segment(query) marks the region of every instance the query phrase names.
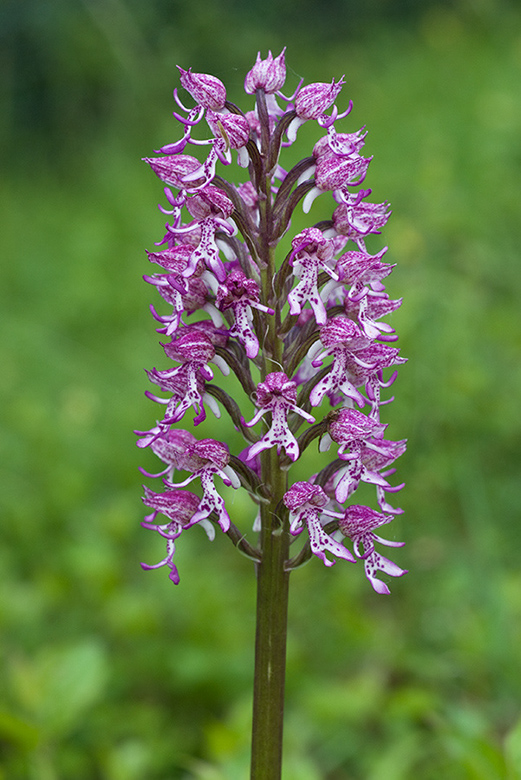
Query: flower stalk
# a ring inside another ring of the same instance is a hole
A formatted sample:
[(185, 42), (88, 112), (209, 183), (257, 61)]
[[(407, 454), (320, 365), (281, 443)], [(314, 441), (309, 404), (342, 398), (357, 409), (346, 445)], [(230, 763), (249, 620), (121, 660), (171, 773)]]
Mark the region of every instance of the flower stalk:
[(261, 560), (257, 565), (257, 598), (252, 733), (251, 780), (264, 780), (281, 777), (286, 654), (287, 619), (290, 573), (286, 569), (289, 552), (290, 538), (288, 520), (282, 501), (287, 486), (287, 473), (280, 469), (279, 458), (275, 450), (271, 449), (262, 454), (264, 473), (271, 478), (272, 500), (261, 507)]
[[(181, 138), (159, 149), (160, 156), (145, 160), (165, 185), (166, 206), (159, 207), (170, 218), (159, 250), (147, 254), (160, 271), (144, 277), (161, 295), (168, 311), (154, 314), (170, 366), (146, 372), (166, 397), (146, 394), (164, 408), (164, 415), (149, 431), (139, 431), (138, 446), (151, 448), (165, 465), (158, 475), (144, 475), (163, 479), (163, 493), (145, 487), (144, 502), (152, 511), (141, 524), (166, 540), (167, 556), (144, 569), (168, 568), (172, 583), (180, 582), (174, 559), (176, 541), (196, 525), (202, 527), (211, 541), (218, 530), (255, 563), (257, 595), (251, 772), (252, 780), (277, 780), (281, 774), (289, 574), (314, 556), (330, 568), (338, 559), (352, 563), (362, 559), (366, 577), (376, 593), (390, 593), (379, 572), (396, 578), (407, 572), (378, 553), (375, 543), (398, 547), (403, 543), (380, 538), (373, 532), (403, 510), (391, 506), (387, 497), (404, 487), (387, 481), (395, 470), (392, 465), (405, 449), (405, 442), (383, 439), (386, 426), (380, 419), (381, 395), (397, 376), (389, 370), (405, 361), (391, 343), (398, 338), (385, 318), (402, 304), (388, 297), (383, 282), (395, 266), (382, 262), (385, 250), (370, 256), (365, 243), (367, 235), (380, 233), (390, 215), (388, 205), (366, 202), (371, 190), (361, 190), (371, 159), (361, 156), (366, 132), (338, 133), (334, 123), (350, 114), (353, 103), (341, 114), (335, 103), (345, 82), (301, 84), (289, 98), (282, 93), (285, 75), (284, 51), (277, 57), (258, 58), (245, 80), (245, 92), (255, 97), (253, 110), (246, 113), (228, 101), (224, 84), (216, 77), (179, 68), (181, 84), (197, 105), (188, 108), (174, 89)], [(288, 255), (279, 257), (278, 242), (289, 229), (297, 206), (310, 213), (314, 199), (327, 192), (336, 205), (331, 220), (313, 224), (293, 237)], [(245, 450), (231, 454), (228, 442), (196, 437), (191, 430), (206, 423), (208, 410), (218, 418), (224, 411), (245, 440)], [(299, 127), (310, 120), (325, 132), (310, 153), (287, 172), (281, 165), (284, 149), (296, 142)], [(219, 485), (246, 490), (252, 499), (252, 530), (234, 525)], [(338, 445), (331, 462), (304, 480), (291, 483), (290, 468), (318, 443), (319, 453)], [(238, 400), (215, 382), (231, 372), (257, 410), (247, 422)], [(351, 499), (361, 481), (375, 485), (377, 509), (356, 504)], [(250, 179), (238, 185), (224, 173), (235, 157)], [(184, 153), (189, 145), (204, 159)], [(298, 553), (289, 549), (301, 538)], [(209, 129), (199, 138), (204, 119)]]

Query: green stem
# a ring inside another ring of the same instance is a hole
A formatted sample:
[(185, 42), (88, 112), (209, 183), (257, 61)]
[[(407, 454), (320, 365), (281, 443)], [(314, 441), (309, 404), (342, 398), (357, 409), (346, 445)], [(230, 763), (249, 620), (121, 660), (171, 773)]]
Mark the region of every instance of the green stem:
[[(257, 605), (252, 735), (251, 780), (280, 780), (282, 768), (283, 716), (284, 702), (289, 575), (286, 566), (289, 556), (289, 529), (288, 514), (282, 499), (287, 489), (287, 471), (281, 469), (281, 462), (275, 446), (261, 453), (261, 483), (268, 488), (270, 501), (261, 504), (260, 561), (256, 564), (257, 578)], [(262, 381), (271, 372), (280, 370), (282, 363), (283, 342), (277, 336), (277, 327), (280, 323), (281, 304), (274, 293), (273, 284), (276, 272), (271, 189), (271, 171), (266, 171), (266, 160), (270, 158), (269, 118), (263, 90), (257, 90), (258, 114), (262, 129), (261, 144), (262, 174), (259, 178), (259, 249), (261, 264), (262, 301), (275, 309), (275, 316), (268, 319), (268, 329), (265, 335), (260, 368)]]
[(261, 546), (262, 560), (257, 566), (257, 617), (256, 636), (251, 771), (251, 780), (277, 780), (281, 777), (284, 695), (285, 679), (287, 619), (289, 575), (285, 568), (289, 552), (289, 536), (288, 521), (276, 513), (283, 506), (280, 500), (286, 489), (286, 473), (280, 470), (276, 454), (273, 450), (266, 453), (271, 473), (272, 501), (261, 508), (262, 518)]

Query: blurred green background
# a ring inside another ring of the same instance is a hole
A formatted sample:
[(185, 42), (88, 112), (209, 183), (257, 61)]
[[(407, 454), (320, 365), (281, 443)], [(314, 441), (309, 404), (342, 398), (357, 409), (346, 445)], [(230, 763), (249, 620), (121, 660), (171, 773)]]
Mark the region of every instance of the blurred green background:
[[(374, 154), (367, 181), (377, 201), (389, 199), (394, 212), (381, 240), (390, 246), (386, 259), (398, 263), (387, 289), (405, 302), (393, 319), (408, 363), (400, 369), (395, 403), (384, 409), (389, 438), (410, 440), (397, 475), (408, 483), (399, 500), (406, 513), (394, 521), (391, 536), (408, 542), (393, 558), (411, 573), (391, 583), (391, 597), (374, 595), (360, 567), (339, 564), (329, 571), (316, 560), (292, 576), (288, 658), (284, 780), (521, 779), (521, 530), (519, 504), (521, 351), (520, 317), (521, 9), (517, 1), (481, 0), (437, 3), (408, 0), (270, 0), (248, 7), (238, 0), (47, 0), (3, 0), (0, 6), (2, 97), (2, 339), (0, 343), (2, 544), (0, 550), (0, 778), (8, 780), (187, 780), (244, 780), (248, 770), (254, 619), (253, 567), (221, 536), (211, 545), (196, 528), (177, 545), (181, 585), (172, 587), (164, 571), (143, 573), (139, 561), (155, 562), (164, 555), (162, 541), (139, 526), (143, 513), (138, 465), (157, 465), (135, 447), (132, 429), (152, 426), (157, 408), (142, 395), (149, 386), (142, 368), (165, 364), (147, 305), (158, 298), (140, 276), (150, 271), (144, 251), (162, 236), (161, 184), (139, 159), (180, 136), (170, 91), (178, 84), (176, 64), (215, 74), (226, 83), (230, 99), (249, 109), (241, 84), (258, 51), (278, 53), (287, 44), (288, 93), (302, 76), (308, 82), (347, 76), (339, 107), (354, 99), (354, 111), (340, 128), (352, 131), (367, 124), (367, 154)], [(253, 514), (247, 498), (233, 496), (232, 518), (247, 530)], [(331, 204), (324, 195), (310, 214), (313, 221), (330, 216)], [(312, 128), (296, 146), (303, 158), (320, 132)], [(227, 430), (211, 419), (201, 436)], [(299, 214), (293, 232), (310, 223)]]

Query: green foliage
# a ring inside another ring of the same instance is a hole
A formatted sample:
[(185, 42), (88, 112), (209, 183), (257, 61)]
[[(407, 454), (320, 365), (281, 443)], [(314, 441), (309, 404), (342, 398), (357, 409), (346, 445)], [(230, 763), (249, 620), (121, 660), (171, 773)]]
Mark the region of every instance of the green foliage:
[[(521, 602), (519, 481), (521, 420), (518, 409), (521, 377), (519, 230), (521, 19), (516, 5), (485, 0), (424, 6), (410, 17), (407, 3), (372, 3), (349, 24), (350, 4), (334, 3), (328, 27), (313, 2), (285, 33), (268, 2), (265, 18), (249, 17), (231, 0), (213, 4), (89, 2), (5, 3), (2, 12), (11, 48), (6, 56), (6, 172), (1, 182), (3, 276), (0, 292), (5, 334), (0, 344), (2, 535), (0, 554), (0, 780), (93, 780), (242, 780), (247, 777), (254, 624), (254, 575), (251, 565), (220, 536), (211, 545), (197, 527), (178, 545), (179, 586), (175, 589), (162, 571), (143, 573), (138, 563), (163, 557), (159, 542), (142, 530), (138, 465), (157, 465), (134, 447), (133, 429), (153, 425), (155, 407), (142, 396), (148, 384), (141, 367), (164, 364), (148, 308), (152, 292), (139, 277), (149, 271), (144, 251), (162, 236), (164, 217), (153, 212), (162, 187), (138, 160), (178, 132), (167, 116), (176, 63), (221, 76), (238, 102), (242, 80), (256, 53), (288, 45), (289, 91), (303, 74), (308, 81), (348, 75), (343, 94), (355, 101), (345, 127), (368, 126), (367, 149), (376, 156), (367, 177), (376, 200), (390, 199), (394, 213), (382, 237), (396, 266), (388, 292), (406, 299), (394, 317), (403, 353), (410, 358), (395, 384), (396, 402), (386, 409), (389, 437), (410, 439), (398, 475), (408, 483), (400, 498), (406, 514), (394, 521), (396, 538), (408, 540), (396, 561), (410, 570), (387, 599), (372, 594), (358, 566), (337, 564), (330, 572), (315, 561), (292, 575), (288, 659), (285, 779), (290, 780), (485, 780), (521, 778)], [(246, 496), (233, 494), (230, 515), (246, 529), (255, 513)], [(209, 421), (205, 434), (236, 440), (225, 421)], [(326, 197), (313, 206), (312, 220), (330, 216)], [(298, 216), (294, 232), (308, 223)]]

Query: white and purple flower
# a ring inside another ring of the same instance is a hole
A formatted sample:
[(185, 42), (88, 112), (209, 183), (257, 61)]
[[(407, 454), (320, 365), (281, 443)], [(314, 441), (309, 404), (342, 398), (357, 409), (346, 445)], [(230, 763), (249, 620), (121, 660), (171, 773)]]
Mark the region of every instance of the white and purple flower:
[(380, 594), (390, 594), (389, 587), (375, 576), (380, 571), (394, 577), (400, 577), (408, 572), (377, 552), (375, 548), (375, 542), (392, 547), (401, 547), (405, 543), (386, 540), (375, 534), (374, 530), (392, 521), (393, 516), (380, 513), (366, 506), (352, 505), (345, 510), (344, 517), (339, 520), (338, 525), (340, 532), (351, 539), (356, 557), (363, 560), (366, 576), (376, 592)]
[[(179, 136), (144, 160), (164, 185), (165, 204), (158, 207), (169, 221), (157, 249), (146, 254), (160, 270), (143, 278), (160, 294), (163, 309), (151, 308), (169, 365), (146, 372), (165, 397), (145, 393), (164, 407), (164, 416), (149, 430), (139, 432), (138, 446), (149, 449), (163, 462), (157, 474), (142, 470), (146, 478), (162, 478), (167, 489), (157, 493), (146, 486), (144, 502), (152, 511), (142, 524), (167, 540), (167, 556), (150, 568), (168, 567), (173, 583), (180, 579), (174, 562), (175, 540), (190, 527), (199, 523), (213, 539), (216, 523), (249, 558), (261, 563), (267, 533), (308, 537), (299, 554), (283, 562), (287, 571), (314, 555), (331, 567), (336, 559), (363, 559), (368, 580), (378, 593), (389, 593), (377, 571), (400, 577), (405, 571), (376, 552), (375, 543), (402, 546), (379, 538), (373, 531), (403, 511), (389, 505), (389, 495), (404, 487), (388, 482), (407, 443), (383, 438), (387, 425), (379, 419), (382, 406), (390, 401), (385, 392), (397, 376), (386, 372), (405, 362), (392, 342), (399, 338), (387, 318), (402, 304), (387, 295), (384, 285), (395, 264), (383, 261), (387, 248), (367, 251), (367, 237), (381, 233), (390, 215), (389, 203), (369, 203), (370, 189), (362, 189), (373, 158), (362, 155), (367, 132), (364, 126), (341, 131), (335, 123), (352, 112), (351, 100), (344, 111), (336, 105), (346, 80), (298, 84), (291, 95), (282, 94), (287, 78), (284, 48), (278, 56), (257, 57), (244, 82), (245, 93), (255, 101), (245, 112), (228, 99), (226, 87), (218, 77), (179, 68), (181, 85), (195, 104), (186, 105), (174, 89)], [(296, 207), (310, 213), (317, 196), (332, 199), (332, 219), (316, 222), (294, 234), (286, 257), (279, 257), (279, 241), (289, 232)], [(243, 529), (235, 527), (217, 477), (229, 488), (245, 487), (255, 506)], [(288, 471), (297, 460), (305, 464), (311, 443), (318, 440), (321, 453), (336, 443), (336, 457), (317, 472), (316, 459), (310, 460), (309, 478), (289, 486)], [(314, 122), (320, 138), (298, 163), (286, 167), (282, 151), (295, 142), (299, 126)], [(350, 503), (361, 483), (375, 486), (378, 510)], [(233, 426), (218, 434), (207, 418), (207, 408), (219, 419), (224, 409)], [(190, 431), (176, 427), (193, 416), (193, 425), (211, 428), (199, 441)], [(251, 547), (245, 536), (252, 525), (260, 534), (259, 548)], [(231, 378), (220, 388), (214, 375), (214, 365)], [(236, 182), (228, 174), (235, 161), (241, 170)], [(253, 402), (257, 409), (248, 423), (243, 415)], [(354, 543), (354, 555), (341, 541), (346, 536)], [(156, 522), (161, 513), (167, 522)]]
[(337, 557), (352, 562), (356, 561), (349, 550), (324, 531), (320, 516), (322, 515), (327, 518), (338, 518), (339, 514), (327, 509), (329, 498), (321, 487), (307, 482), (302, 481), (293, 484), (289, 491), (284, 494), (284, 503), (290, 511), (290, 533), (294, 535), (300, 534), (305, 526), (308, 530), (311, 552), (322, 560), (325, 565), (329, 567), (335, 564), (335, 560), (331, 560), (326, 557), (326, 551)]

